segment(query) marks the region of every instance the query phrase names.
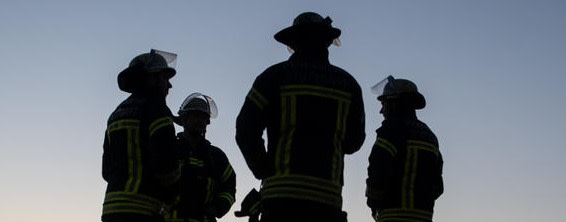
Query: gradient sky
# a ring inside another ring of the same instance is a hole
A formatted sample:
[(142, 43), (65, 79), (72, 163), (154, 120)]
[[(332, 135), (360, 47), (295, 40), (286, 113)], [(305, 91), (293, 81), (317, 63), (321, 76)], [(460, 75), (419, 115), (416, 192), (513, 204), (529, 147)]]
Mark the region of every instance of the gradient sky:
[(484, 0), (464, 1), (456, 0), (280, 1), (190, 1), (186, 0), (164, 1), (3, 1), (0, 5), (0, 152), (0, 222), (22, 222), (99, 221), (106, 182), (101, 177), (102, 142), (107, 117), (128, 94), (117, 89), (116, 77), (132, 58), (153, 48), (178, 53), (177, 74), (172, 80), (173, 87), (166, 102), (175, 113), (186, 95), (196, 91), (211, 95), (219, 106), (219, 117), (212, 120), (208, 135), (212, 143), (225, 151), (237, 174), (237, 201), (223, 221), (247, 221), (233, 216), (245, 194), (260, 183), (253, 178), (234, 140), (236, 116), (255, 77), (267, 67), (288, 58), (286, 47), (272, 39), (275, 33), (291, 24), (295, 16), (304, 11), (315, 11), (334, 20), (333, 25), (342, 30), (342, 47), (330, 47), (330, 62), (350, 72), (359, 82), (363, 90), (367, 119), (367, 138), (361, 150), (346, 158), (344, 197), (344, 208), (353, 222), (372, 222), (364, 197), (367, 160), (382, 118), (378, 113), (380, 106), (369, 88), (388, 75), (413, 80), (427, 99), (427, 107), (417, 113), (437, 134), (445, 161), (444, 178), (446, 190), (436, 204), (435, 222), (471, 222), (564, 221), (566, 202), (566, 147), (562, 139), (565, 135), (566, 55), (566, 0)]

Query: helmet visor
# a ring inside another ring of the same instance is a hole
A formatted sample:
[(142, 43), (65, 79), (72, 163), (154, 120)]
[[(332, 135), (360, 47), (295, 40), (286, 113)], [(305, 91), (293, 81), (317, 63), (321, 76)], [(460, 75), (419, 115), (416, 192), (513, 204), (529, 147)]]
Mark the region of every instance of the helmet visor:
[[(209, 96), (199, 93), (192, 93), (185, 99), (180, 108), (178, 112), (179, 115), (183, 115), (189, 111), (199, 111), (204, 112), (209, 114), (211, 118), (213, 118), (217, 117), (218, 113), (217, 107), (213, 99)], [(202, 101), (202, 103), (200, 102), (196, 102), (198, 101)]]
[(371, 87), (371, 89), (372, 93), (376, 94), (378, 98), (378, 99), (389, 94), (395, 90), (391, 89), (394, 87), (393, 83), (395, 80), (393, 76), (389, 75), (384, 79), (378, 82), (378, 83)]

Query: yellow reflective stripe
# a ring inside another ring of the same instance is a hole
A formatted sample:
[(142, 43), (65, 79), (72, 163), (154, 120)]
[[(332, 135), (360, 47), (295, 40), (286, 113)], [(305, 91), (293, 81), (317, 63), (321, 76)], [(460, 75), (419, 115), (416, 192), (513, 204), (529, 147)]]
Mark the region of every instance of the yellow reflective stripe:
[(315, 190), (305, 189), (293, 187), (277, 187), (273, 188), (262, 190), (262, 198), (266, 199), (277, 198), (288, 198), (308, 200), (320, 203), (326, 204), (337, 207), (342, 207), (342, 200), (340, 196), (334, 195), (330, 195), (326, 193)]
[(151, 136), (158, 130), (164, 127), (171, 126), (173, 126), (173, 121), (171, 117), (162, 117), (152, 122), (149, 126), (149, 135)]
[(337, 109), (336, 130), (334, 134), (334, 138), (333, 141), (334, 147), (332, 171), (332, 180), (338, 183), (340, 183), (343, 172), (343, 156), (342, 143), (345, 137), (346, 127), (347, 118), (349, 110), (349, 106), (350, 104), (343, 101), (339, 101)]
[(112, 139), (111, 134), (116, 131), (121, 130), (126, 130), (126, 145), (128, 174), (128, 178), (125, 185), (125, 190), (132, 192), (137, 192), (139, 188), (141, 182), (142, 174), (141, 154), (140, 139), (140, 125), (141, 121), (133, 119), (125, 119), (113, 122), (108, 126), (107, 133), (110, 142)]
[(378, 222), (395, 221), (415, 221), (419, 222), (423, 221), (432, 221), (433, 213), (428, 211), (418, 209), (398, 208), (391, 209), (386, 209), (378, 213)]
[(292, 142), (294, 136), (296, 121), (296, 96), (290, 97), (282, 97), (281, 100), (281, 126), (280, 130), (281, 134), (279, 139), (277, 148), (275, 154), (275, 163), (276, 175), (287, 174), (289, 173), (289, 166)]
[(122, 119), (124, 120), (120, 120), (110, 123), (107, 128), (107, 133), (109, 134), (114, 131), (118, 130), (125, 129), (139, 128), (140, 124), (140, 120), (130, 119)]
[(228, 180), (229, 178), (233, 173), (233, 168), (229, 165), (227, 165), (220, 179), (221, 182), (224, 182)]
[(250, 100), (256, 104), (256, 106), (262, 110), (268, 105), (268, 101), (260, 92), (253, 88), (249, 91), (249, 92), (247, 96)]
[(379, 137), (378, 137), (374, 145), (380, 148), (382, 148), (393, 156), (396, 156), (397, 152), (397, 148), (391, 143), (387, 140), (383, 138)]
[(103, 207), (103, 214), (116, 213), (137, 213), (149, 215), (153, 215), (159, 211), (162, 205), (160, 201), (155, 198), (146, 195), (134, 193), (124, 192), (110, 192), (106, 193), (104, 202)]
[(204, 161), (203, 161), (196, 158), (191, 158), (193, 157), (189, 158), (189, 164), (195, 166), (199, 167), (203, 167), (204, 165)]
[(408, 147), (410, 148), (422, 150), (430, 152), (436, 155), (437, 156), (439, 156), (439, 151), (438, 147), (430, 143), (424, 142), (425, 141), (413, 140), (408, 140)]
[(211, 178), (207, 178), (207, 184), (206, 189), (207, 189), (206, 193), (205, 202), (208, 203), (212, 201), (213, 195), (212, 197), (213, 191), (213, 186), (212, 182), (213, 182)]
[(217, 195), (219, 196), (219, 197), (228, 201), (229, 205), (232, 205), (235, 201), (235, 199), (233, 195), (227, 192), (223, 192)]
[(408, 149), (406, 159), (405, 166), (402, 183), (401, 196), (401, 206), (404, 208), (414, 208), (414, 187), (417, 169), (418, 155), (418, 149)]
[(125, 191), (133, 192), (137, 192), (141, 183), (143, 167), (142, 164), (141, 150), (139, 138), (140, 138), (139, 132), (139, 128), (135, 128), (131, 130), (128, 130), (127, 135), (127, 147), (128, 169), (128, 174), (129, 176), (125, 186)]
[(320, 190), (332, 193), (336, 195), (341, 195), (342, 186), (339, 184), (332, 181), (326, 180), (321, 178), (303, 175), (298, 175), (295, 174), (291, 175), (274, 176), (266, 178), (262, 182), (262, 189), (267, 189), (271, 187), (283, 186), (290, 185), (301, 186), (309, 189)]
[(131, 213), (147, 215), (153, 215), (157, 212), (156, 210), (149, 207), (142, 205), (134, 203), (112, 203), (108, 204), (104, 204), (103, 207), (103, 215), (117, 213)]
[(320, 97), (329, 98), (349, 103), (351, 102), (351, 93), (345, 92), (343, 91), (325, 87), (313, 85), (303, 85), (299, 84), (297, 85), (286, 85), (281, 87), (282, 95), (310, 95)]

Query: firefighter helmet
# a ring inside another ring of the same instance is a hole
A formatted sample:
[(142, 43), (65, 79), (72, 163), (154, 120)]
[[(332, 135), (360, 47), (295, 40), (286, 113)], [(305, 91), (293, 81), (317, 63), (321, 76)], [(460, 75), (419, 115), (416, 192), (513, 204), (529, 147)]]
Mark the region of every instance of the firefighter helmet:
[(184, 101), (181, 106), (178, 112), (178, 115), (181, 116), (185, 114), (190, 111), (199, 111), (204, 112), (209, 114), (211, 118), (215, 118), (218, 114), (217, 107), (213, 99), (210, 97), (206, 95), (196, 92), (198, 93), (193, 93), (188, 96)]
[(390, 75), (389, 76), (375, 85), (371, 88), (374, 93), (378, 95), (377, 99), (381, 101), (388, 99), (393, 99), (400, 98), (409, 102), (412, 103), (415, 109), (423, 109), (426, 105), (426, 101), (424, 97), (418, 90), (416, 84), (409, 80), (403, 79), (396, 79)]
[(119, 73), (118, 78), (118, 84), (120, 89), (126, 92), (132, 93), (134, 91), (140, 86), (142, 77), (149, 73), (161, 73), (165, 74), (169, 78), (173, 77), (176, 73), (175, 67), (176, 59), (177, 55), (173, 53), (152, 49), (149, 53), (140, 54), (132, 59), (128, 67)]

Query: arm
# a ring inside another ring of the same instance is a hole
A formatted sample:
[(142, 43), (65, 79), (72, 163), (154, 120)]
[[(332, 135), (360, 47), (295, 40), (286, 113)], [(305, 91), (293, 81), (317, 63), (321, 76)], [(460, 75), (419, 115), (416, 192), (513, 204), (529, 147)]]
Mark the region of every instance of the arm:
[(236, 125), (236, 141), (240, 149), (249, 168), (257, 179), (263, 179), (267, 174), (267, 154), (264, 141), (262, 137), (264, 130), (266, 127), (266, 110), (269, 103), (260, 87), (259, 79), (256, 79), (252, 88), (247, 95), (245, 101), (237, 118)]
[(389, 182), (393, 177), (394, 159), (397, 154), (397, 148), (388, 140), (378, 136), (374, 145), (373, 145), (371, 153), (369, 158), (368, 177), (366, 181), (367, 188), (366, 189), (367, 204), (372, 210), (373, 215), (380, 209), (387, 193), (390, 188)]
[(213, 201), (214, 215), (215, 217), (219, 218), (223, 216), (228, 212), (235, 201), (236, 185), (236, 175), (232, 167), (224, 153), (220, 151), (218, 155), (219, 164), (215, 171), (217, 171), (218, 179)]
[(365, 114), (363, 101), (361, 93), (361, 90), (358, 85), (357, 89), (353, 95), (350, 110), (348, 117), (347, 134), (345, 138), (344, 153), (346, 154), (350, 154), (354, 153), (360, 149), (365, 139)]
[(154, 170), (154, 174), (155, 176), (163, 186), (170, 188), (176, 184), (180, 177), (180, 171), (177, 165), (175, 147), (176, 144), (175, 131), (173, 124), (172, 116), (165, 113), (150, 119), (149, 126), (149, 152), (150, 162)]

